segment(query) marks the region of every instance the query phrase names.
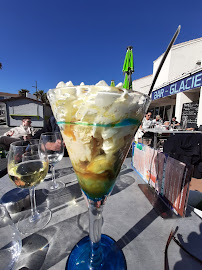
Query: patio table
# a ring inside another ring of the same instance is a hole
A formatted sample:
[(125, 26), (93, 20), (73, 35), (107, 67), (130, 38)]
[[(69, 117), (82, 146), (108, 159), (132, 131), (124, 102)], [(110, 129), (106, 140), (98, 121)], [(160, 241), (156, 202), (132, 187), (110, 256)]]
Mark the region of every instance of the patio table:
[(202, 131), (196, 131), (180, 130), (176, 129), (170, 130), (163, 130), (159, 128), (147, 128), (149, 129), (144, 129), (145, 132), (150, 132), (154, 134), (154, 141), (153, 146), (156, 150), (157, 148), (157, 139), (158, 135), (167, 135), (169, 138), (169, 135), (182, 134), (202, 134)]
[[(184, 219), (176, 217), (168, 219), (161, 218), (137, 185), (144, 183), (140, 177), (131, 168), (131, 159), (127, 158), (124, 163), (116, 184), (111, 195), (105, 205), (103, 216), (104, 220), (102, 232), (110, 236), (117, 241), (118, 245), (122, 248), (126, 259), (128, 270), (160, 270), (164, 269), (164, 251), (168, 237), (172, 228), (179, 227), (176, 237), (187, 250), (202, 260), (202, 221), (200, 217), (194, 213), (190, 207), (187, 211), (187, 215)], [(56, 270), (65, 269), (67, 259), (73, 247), (80, 239), (88, 234), (88, 216), (86, 203), (82, 196), (77, 180), (68, 157), (64, 157), (61, 162), (56, 165), (56, 177), (65, 183), (65, 188), (61, 193), (56, 196), (47, 196), (43, 194), (42, 189), (46, 187), (48, 179), (38, 186), (36, 192), (37, 205), (47, 205), (52, 212), (52, 219), (46, 227), (38, 232), (28, 236), (22, 236), (23, 242), (22, 252), (14, 270), (23, 270), (27, 269), (42, 270)], [(172, 240), (168, 249), (168, 259), (170, 270), (189, 269), (201, 270), (201, 264), (194, 259), (185, 252)], [(16, 191), (14, 184), (10, 181), (7, 174), (0, 180), (0, 196), (4, 198), (10, 192)], [(25, 204), (21, 212), (17, 209), (9, 207), (11, 216), (15, 222), (29, 209), (29, 205)]]

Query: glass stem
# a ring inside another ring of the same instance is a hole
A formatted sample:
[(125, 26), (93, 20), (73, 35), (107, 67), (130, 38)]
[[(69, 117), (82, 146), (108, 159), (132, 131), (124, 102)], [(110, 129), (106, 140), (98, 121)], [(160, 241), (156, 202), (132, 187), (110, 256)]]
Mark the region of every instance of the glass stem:
[(31, 209), (31, 217), (29, 219), (30, 222), (32, 222), (36, 221), (39, 217), (40, 215), (37, 210), (36, 207), (35, 191), (35, 187), (31, 187), (29, 190), (30, 195)]
[(91, 270), (97, 269), (99, 268), (102, 261), (102, 257), (101, 240), (101, 231), (103, 219), (102, 218), (103, 205), (99, 204), (99, 202), (95, 202), (91, 201), (90, 203), (89, 201), (89, 233), (91, 249), (91, 252), (89, 265)]
[(55, 169), (54, 165), (51, 165), (52, 177), (52, 187), (53, 189), (57, 189), (58, 187), (58, 185), (55, 179)]

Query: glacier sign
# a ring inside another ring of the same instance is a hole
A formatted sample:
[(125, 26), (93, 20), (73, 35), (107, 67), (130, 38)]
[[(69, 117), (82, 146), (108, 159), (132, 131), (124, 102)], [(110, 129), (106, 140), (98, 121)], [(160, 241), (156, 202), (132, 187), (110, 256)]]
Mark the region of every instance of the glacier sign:
[(168, 85), (164, 87), (159, 89), (152, 92), (152, 100), (154, 100), (166, 97), (167, 96), (169, 96), (182, 92), (195, 88), (200, 87), (202, 86), (202, 71), (199, 72), (194, 74), (193, 74), (190, 76), (176, 82)]

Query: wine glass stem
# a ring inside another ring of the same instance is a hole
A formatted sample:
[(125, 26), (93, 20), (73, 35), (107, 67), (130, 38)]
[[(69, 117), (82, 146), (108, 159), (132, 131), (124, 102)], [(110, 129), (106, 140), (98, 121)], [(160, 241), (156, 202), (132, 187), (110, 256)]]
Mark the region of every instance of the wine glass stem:
[(51, 165), (52, 177), (52, 185), (53, 189), (57, 189), (58, 187), (58, 185), (55, 179), (55, 169), (54, 165)]
[(89, 233), (91, 248), (91, 254), (89, 263), (90, 265), (90, 269), (97, 269), (100, 265), (102, 261), (102, 257), (101, 240), (101, 235), (102, 221), (103, 221), (102, 217), (103, 205), (98, 206), (98, 202), (90, 202), (89, 205)]
[(29, 190), (30, 195), (31, 209), (31, 217), (29, 219), (30, 222), (32, 222), (36, 221), (39, 217), (40, 215), (37, 210), (36, 207), (35, 191), (35, 187), (31, 187)]

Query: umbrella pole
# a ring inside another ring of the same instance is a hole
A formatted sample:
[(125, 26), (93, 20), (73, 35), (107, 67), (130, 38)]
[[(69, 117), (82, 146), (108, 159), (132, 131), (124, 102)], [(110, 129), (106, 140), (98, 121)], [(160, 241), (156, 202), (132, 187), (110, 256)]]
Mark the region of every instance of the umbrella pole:
[(128, 77), (129, 85), (129, 89), (132, 89), (132, 75), (130, 69), (129, 72)]

